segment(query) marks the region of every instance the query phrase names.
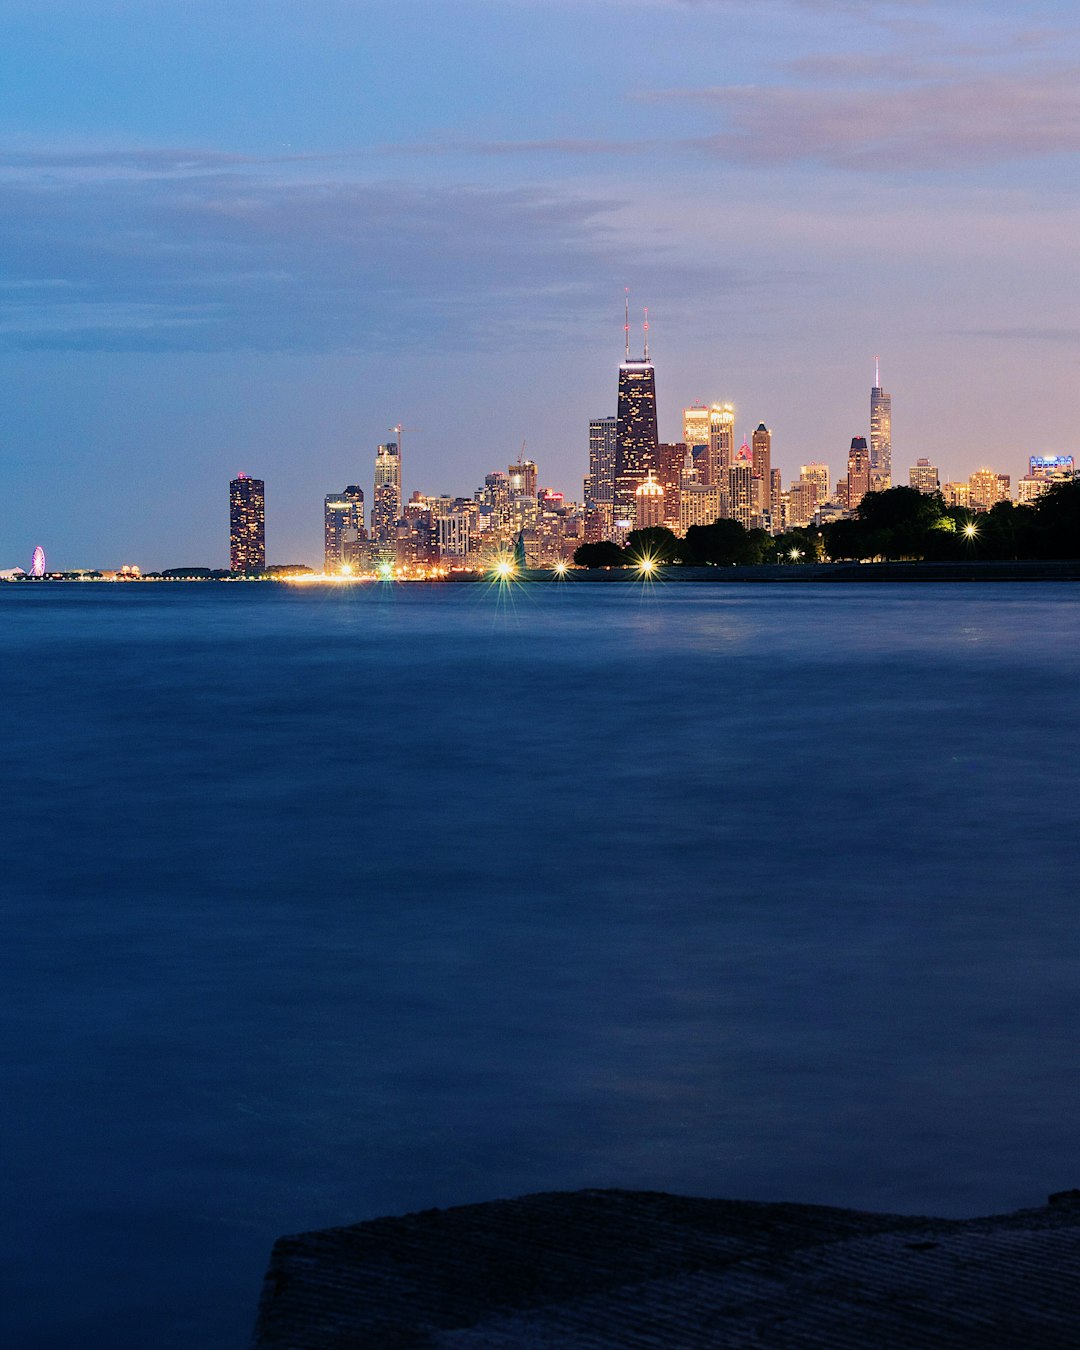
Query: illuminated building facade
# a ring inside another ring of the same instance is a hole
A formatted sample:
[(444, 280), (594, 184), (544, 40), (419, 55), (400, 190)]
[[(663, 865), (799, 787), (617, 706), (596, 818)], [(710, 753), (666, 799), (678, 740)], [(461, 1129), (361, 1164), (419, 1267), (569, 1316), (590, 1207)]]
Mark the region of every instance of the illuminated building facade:
[(770, 528), (776, 533), (784, 527), (782, 504), (783, 496), (781, 471), (777, 468), (773, 468), (770, 473), (769, 507), (770, 515)]
[(819, 504), (823, 503), (829, 499), (830, 491), (828, 464), (814, 462), (800, 466), (800, 481), (810, 481), (815, 483), (817, 491), (817, 499)]
[(771, 516), (771, 433), (764, 423), (759, 423), (751, 437), (753, 474), (755, 483), (757, 513), (760, 517)]
[(971, 473), (968, 483), (970, 507), (976, 511), (986, 511), (999, 502), (1009, 500), (1010, 492), (1010, 477), (987, 468), (983, 468)]
[(230, 508), (230, 569), (235, 572), (263, 572), (265, 568), (265, 482), (241, 473), (230, 484), (229, 496)]
[(586, 537), (590, 543), (613, 538), (617, 419), (613, 417), (591, 419), (589, 426), (589, 470), (584, 482), (584, 491), (586, 515)]
[(1026, 504), (1035, 500), (1051, 486), (1056, 483), (1068, 482), (1076, 477), (1074, 457), (1070, 456), (1031, 456), (1029, 460), (1029, 473), (1017, 481), (1016, 501), (1021, 504)]
[(361, 488), (351, 484), (342, 493), (327, 495), (324, 500), (324, 570), (328, 575), (337, 573), (347, 566), (354, 566), (356, 559), (349, 555), (355, 552), (353, 546), (366, 540), (364, 494)]
[(402, 483), (400, 442), (391, 442), (378, 445), (375, 462), (374, 495), (371, 517), (372, 538), (377, 544), (392, 544), (396, 537), (395, 527), (402, 511)]
[(680, 533), (684, 535), (692, 525), (710, 525), (727, 514), (726, 494), (719, 486), (689, 482), (684, 479), (680, 494)]
[(656, 478), (663, 490), (664, 511), (661, 523), (673, 530), (677, 530), (679, 526), (679, 496), (681, 479), (684, 469), (688, 447), (684, 442), (658, 444)]
[(683, 410), (683, 440), (690, 449), (707, 453), (710, 442), (711, 429), (710, 408), (706, 405), (696, 405)]
[(735, 408), (729, 403), (712, 405), (710, 412), (710, 430), (709, 449), (703, 482), (726, 487), (726, 472), (735, 461)]
[(818, 508), (817, 484), (814, 480), (800, 479), (792, 482), (787, 496), (786, 527), (791, 528), (803, 528), (811, 524)]
[(752, 461), (747, 457), (740, 458), (726, 471), (728, 486), (726, 515), (736, 520), (747, 529), (755, 528), (758, 523), (757, 489), (754, 477)]
[(947, 482), (941, 488), (946, 505), (952, 507), (970, 507), (970, 491), (968, 483), (954, 482)]
[(656, 464), (658, 441), (655, 378), (653, 363), (648, 359), (647, 349), (642, 360), (626, 358), (619, 367), (614, 488), (614, 533), (616, 538), (635, 527), (636, 491)]
[(870, 459), (870, 486), (867, 490), (883, 490), (891, 487), (891, 396), (881, 387), (879, 365), (875, 364), (875, 383), (871, 390), (869, 455)]
[(538, 477), (536, 464), (530, 460), (520, 460), (515, 464), (511, 464), (507, 471), (509, 479), (511, 496), (519, 496), (536, 497)]
[(909, 468), (909, 486), (925, 494), (931, 494), (940, 490), (940, 484), (938, 468), (925, 457), (918, 459), (915, 465)]
[(865, 437), (853, 437), (851, 443), (848, 460), (848, 470), (846, 483), (847, 501), (847, 508), (852, 511), (857, 509), (864, 495), (871, 490), (871, 471), (869, 450)]
[(659, 526), (664, 523), (664, 488), (653, 477), (651, 469), (646, 479), (636, 490), (635, 519), (635, 528), (641, 529)]

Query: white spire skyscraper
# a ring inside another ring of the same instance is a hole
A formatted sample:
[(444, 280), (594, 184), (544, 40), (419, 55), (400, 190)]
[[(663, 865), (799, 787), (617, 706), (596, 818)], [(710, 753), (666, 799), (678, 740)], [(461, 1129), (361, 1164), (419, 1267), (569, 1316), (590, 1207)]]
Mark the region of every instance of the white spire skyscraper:
[(875, 383), (871, 390), (869, 451), (870, 459), (870, 490), (883, 490), (891, 487), (891, 396), (881, 388), (879, 359), (875, 357)]

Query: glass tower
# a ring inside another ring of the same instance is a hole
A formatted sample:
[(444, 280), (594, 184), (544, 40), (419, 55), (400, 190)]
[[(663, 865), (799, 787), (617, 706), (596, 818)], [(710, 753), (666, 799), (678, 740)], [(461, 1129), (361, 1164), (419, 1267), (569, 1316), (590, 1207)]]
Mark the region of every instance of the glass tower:
[(873, 490), (882, 490), (891, 487), (891, 396), (881, 387), (879, 365), (875, 365), (875, 383), (871, 390), (869, 451), (870, 455), (870, 485)]
[(636, 512), (636, 491), (656, 464), (658, 440), (654, 366), (647, 356), (639, 360), (627, 358), (620, 366), (619, 373), (614, 478), (614, 500), (615, 530), (617, 534), (634, 528)]
[(326, 496), (324, 500), (324, 571), (329, 574), (336, 573), (351, 560), (347, 555), (347, 546), (358, 542), (366, 538), (364, 512), (364, 493), (358, 486), (350, 485), (343, 492)]

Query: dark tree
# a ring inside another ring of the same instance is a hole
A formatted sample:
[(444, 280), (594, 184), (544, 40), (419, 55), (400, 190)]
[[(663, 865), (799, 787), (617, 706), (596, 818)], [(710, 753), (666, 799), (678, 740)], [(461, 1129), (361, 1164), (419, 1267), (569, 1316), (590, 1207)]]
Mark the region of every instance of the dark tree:
[(576, 566), (587, 568), (602, 568), (627, 566), (629, 562), (627, 555), (619, 546), (609, 540), (583, 544), (574, 551), (573, 560)]
[(1054, 484), (1035, 500), (1033, 505), (1035, 544), (1039, 551), (1036, 556), (1054, 559), (1080, 559), (1080, 478), (1067, 482)]
[(744, 564), (758, 560), (759, 547), (740, 522), (730, 519), (720, 519), (707, 526), (690, 526), (681, 544), (681, 553), (684, 563), (695, 566)]
[(657, 526), (632, 531), (628, 536), (626, 550), (631, 562), (637, 563), (646, 558), (662, 565), (680, 561), (680, 539), (669, 529)]

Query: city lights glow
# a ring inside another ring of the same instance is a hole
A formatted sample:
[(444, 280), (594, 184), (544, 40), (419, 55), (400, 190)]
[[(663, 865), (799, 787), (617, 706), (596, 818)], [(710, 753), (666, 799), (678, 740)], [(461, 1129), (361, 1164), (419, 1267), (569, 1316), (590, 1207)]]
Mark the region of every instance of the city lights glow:
[(966, 538), (970, 540), (978, 536), (978, 528), (974, 523), (970, 522), (963, 527), (963, 533)]
[(802, 556), (802, 552), (797, 548), (792, 548), (789, 553), (789, 556), (792, 561), (797, 561)]
[(650, 557), (646, 557), (641, 559), (637, 566), (640, 573), (646, 577), (651, 576), (655, 570), (657, 565), (655, 559)]
[(564, 561), (561, 560), (556, 562), (553, 569), (556, 575), (564, 578), (568, 570), (568, 564)]
[(513, 563), (506, 559), (498, 560), (494, 570), (497, 578), (502, 579), (509, 579), (515, 575), (516, 569)]

